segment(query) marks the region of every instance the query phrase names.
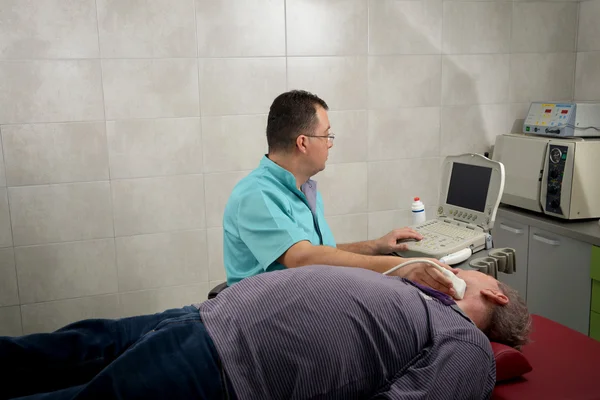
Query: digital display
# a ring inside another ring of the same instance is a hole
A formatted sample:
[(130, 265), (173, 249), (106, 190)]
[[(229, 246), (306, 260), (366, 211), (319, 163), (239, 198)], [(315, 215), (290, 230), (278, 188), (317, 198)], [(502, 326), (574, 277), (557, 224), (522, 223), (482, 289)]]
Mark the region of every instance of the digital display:
[(483, 212), (485, 208), (487, 195), (492, 172), (491, 168), (459, 163), (453, 163), (450, 181), (446, 203), (456, 206), (480, 212)]
[(549, 113), (553, 110), (550, 109), (547, 109), (546, 108), (545, 113)]
[(568, 110), (563, 110), (562, 109), (561, 114), (567, 114), (568, 112)]

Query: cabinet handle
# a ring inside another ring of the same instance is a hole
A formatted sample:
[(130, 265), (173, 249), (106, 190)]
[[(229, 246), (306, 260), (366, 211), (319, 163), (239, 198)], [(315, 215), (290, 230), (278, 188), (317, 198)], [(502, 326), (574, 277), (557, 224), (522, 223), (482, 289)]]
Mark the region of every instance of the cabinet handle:
[(502, 229), (515, 234), (519, 234), (523, 233), (523, 230), (521, 229), (511, 227), (502, 223), (500, 225), (501, 229)]
[(560, 245), (560, 243), (558, 240), (554, 240), (543, 237), (536, 234), (534, 234), (532, 238), (538, 241), (549, 245), (556, 246)]

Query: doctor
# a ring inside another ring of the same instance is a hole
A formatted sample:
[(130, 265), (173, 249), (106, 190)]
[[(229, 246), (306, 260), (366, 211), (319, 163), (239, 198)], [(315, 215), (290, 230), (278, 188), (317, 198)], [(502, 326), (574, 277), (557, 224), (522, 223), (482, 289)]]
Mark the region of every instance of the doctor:
[[(421, 235), (409, 228), (395, 230), (376, 240), (337, 245), (324, 216), (324, 206), (315, 181), (309, 178), (323, 170), (335, 137), (331, 130), (326, 103), (315, 95), (305, 91), (294, 90), (279, 95), (271, 105), (266, 130), (269, 149), (257, 168), (235, 186), (226, 205), (223, 222), (224, 232), (224, 260), (228, 285), (232, 285), (245, 278), (265, 272), (317, 264), (363, 268), (383, 273), (405, 260), (389, 253), (405, 250), (405, 245), (396, 243), (400, 239), (422, 239)], [(426, 264), (415, 264), (398, 270), (398, 275), (454, 296), (451, 282), (433, 266)], [(450, 267), (434, 260), (446, 268)]]

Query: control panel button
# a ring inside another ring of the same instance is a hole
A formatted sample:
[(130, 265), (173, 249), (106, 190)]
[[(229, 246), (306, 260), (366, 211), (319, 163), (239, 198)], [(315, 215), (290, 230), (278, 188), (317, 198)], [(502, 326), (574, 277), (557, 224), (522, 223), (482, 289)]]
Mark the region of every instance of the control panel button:
[(550, 153), (550, 161), (555, 164), (559, 162), (561, 162), (560, 161), (562, 157), (562, 152), (556, 147), (552, 149)]

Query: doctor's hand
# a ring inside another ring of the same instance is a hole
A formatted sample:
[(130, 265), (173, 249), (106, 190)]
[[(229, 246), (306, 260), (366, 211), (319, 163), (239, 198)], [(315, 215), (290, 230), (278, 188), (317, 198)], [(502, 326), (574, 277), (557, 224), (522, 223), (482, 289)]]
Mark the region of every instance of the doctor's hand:
[[(456, 293), (453, 287), (450, 279), (445, 276), (435, 267), (427, 263), (413, 263), (398, 269), (393, 274), (408, 279), (412, 281), (432, 288), (447, 294), (453, 297)], [(459, 270), (439, 261), (439, 260), (431, 258), (424, 258), (435, 263), (451, 271), (456, 274)], [(405, 258), (403, 262), (411, 260), (411, 258)]]
[(406, 228), (397, 229), (390, 232), (384, 236), (375, 240), (375, 242), (378, 254), (386, 255), (395, 252), (401, 252), (407, 250), (407, 244), (398, 241), (409, 239), (419, 241), (423, 239), (423, 236), (411, 228), (405, 227)]

